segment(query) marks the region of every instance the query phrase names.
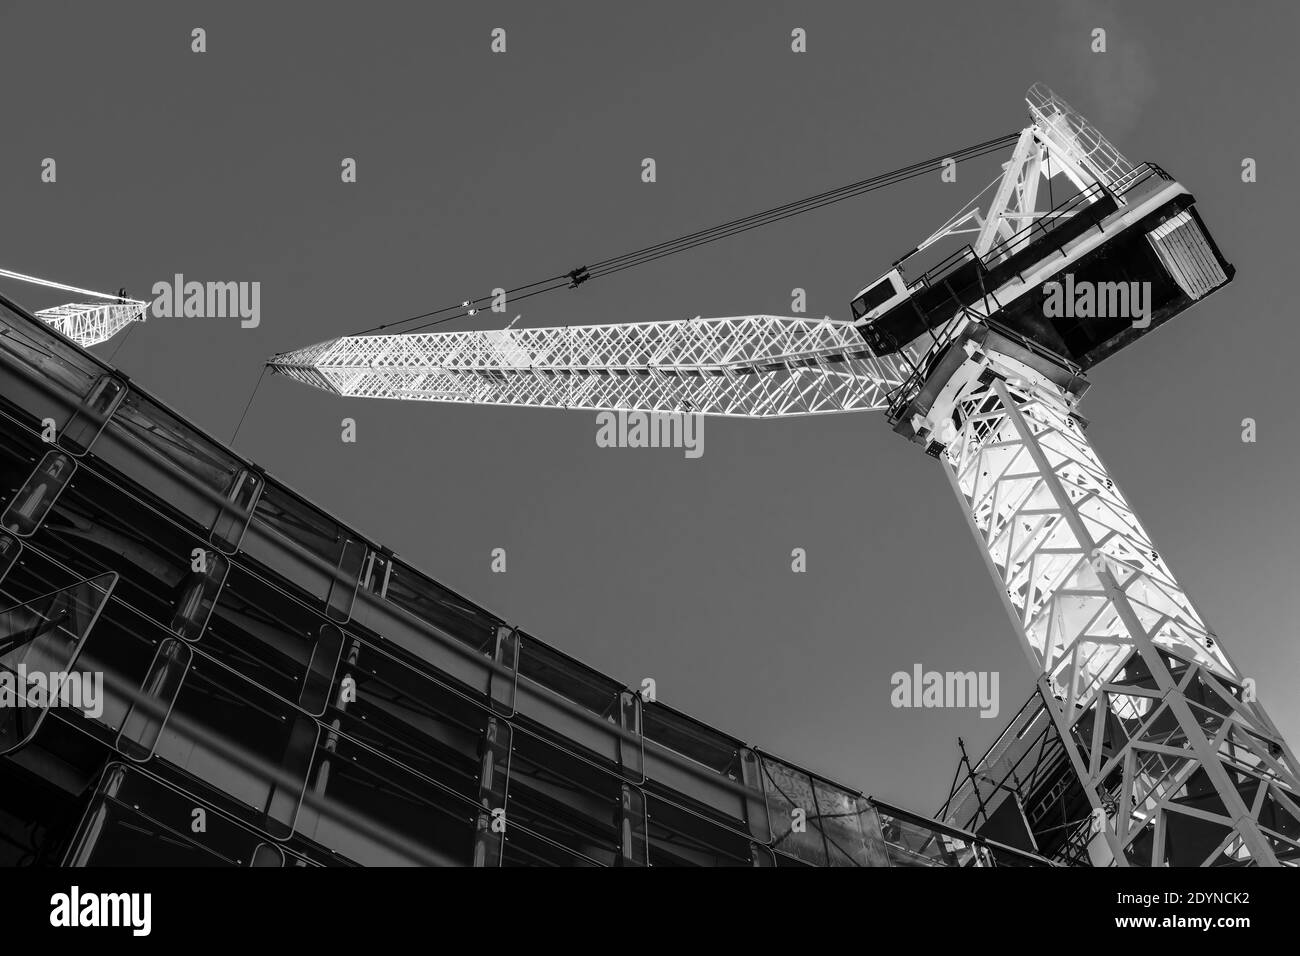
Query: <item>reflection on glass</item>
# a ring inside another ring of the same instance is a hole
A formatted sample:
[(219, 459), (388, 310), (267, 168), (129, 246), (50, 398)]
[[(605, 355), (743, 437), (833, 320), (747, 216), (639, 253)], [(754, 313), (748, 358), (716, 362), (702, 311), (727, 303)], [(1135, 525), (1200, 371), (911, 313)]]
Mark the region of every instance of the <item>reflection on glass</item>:
[(762, 761), (764, 773), (764, 787), (767, 797), (774, 849), (790, 854), (813, 865), (823, 866), (827, 864), (826, 844), (817, 823), (817, 808), (810, 776), (764, 756)]
[(174, 518), (206, 536), (242, 466), (233, 456), (151, 400), (131, 390), (118, 406), (111, 421), (95, 444), (94, 457), (125, 477), (141, 485), (156, 497), (155, 504)]
[(15, 750), (28, 741), (35, 733), (50, 708), (75, 708), (80, 711), (97, 707), (102, 694), (102, 681), (96, 683), (93, 675), (74, 671), (78, 656), (114, 585), (115, 575), (105, 574), (0, 612), (0, 755)]
[(48, 453), (26, 482), (17, 492), (0, 518), (0, 527), (20, 537), (30, 537), (41, 524), (73, 474), (76, 466), (73, 460), (65, 454), (53, 451)]
[(79, 405), (103, 370), (89, 355), (77, 347), (58, 338), (36, 320), (25, 319), (0, 303), (0, 404), (30, 427), (39, 430), (42, 418), (51, 417), (62, 427), (70, 411)]
[(867, 810), (866, 803), (856, 796), (818, 779), (814, 779), (814, 792), (817, 808), (817, 824), (825, 839), (831, 866), (872, 866), (873, 862), (868, 855), (862, 817)]
[(257, 518), (289, 541), (321, 559), (328, 567), (336, 567), (347, 537), (340, 526), (326, 515), (302, 501), (274, 483), (268, 482), (258, 503)]
[(499, 622), (494, 616), (404, 564), (393, 560), (390, 567), (386, 596), (387, 600), (423, 621), (431, 624), (485, 654), (490, 655), (494, 653)]
[(92, 389), (84, 404), (75, 411), (64, 428), (58, 434), (58, 444), (75, 456), (83, 455), (91, 446), (104, 427), (118, 402), (126, 394), (126, 385), (119, 379), (107, 374), (101, 376)]
[(152, 755), (163, 726), (172, 709), (192, 659), (190, 648), (178, 639), (168, 638), (159, 645), (155, 658), (123, 723), (117, 744), (117, 749), (132, 760), (145, 761)]
[(985, 855), (972, 843), (935, 825), (931, 825), (922, 820), (909, 818), (881, 809), (880, 816), (882, 831), (891, 864), (904, 867), (960, 867), (985, 865)]

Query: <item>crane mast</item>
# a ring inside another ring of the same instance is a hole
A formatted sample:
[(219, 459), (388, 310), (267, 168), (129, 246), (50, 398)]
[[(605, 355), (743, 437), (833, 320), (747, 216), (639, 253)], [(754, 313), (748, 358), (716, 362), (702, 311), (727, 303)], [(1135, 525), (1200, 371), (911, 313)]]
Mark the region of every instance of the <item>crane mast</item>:
[(1088, 440), (1071, 395), (992, 349), (973, 348), (956, 375), (966, 382), (954, 404), (961, 426), (940, 457), (1039, 683), (1058, 732), (1093, 809), (1094, 861), (1157, 866), (1295, 862), (1295, 808), (1299, 784), (1293, 755), (1252, 694), (1253, 683), (1237, 668), (1190, 600)]
[[(1272, 865), (1300, 863), (1300, 778), (1294, 756), (1254, 695), (1254, 682), (1238, 668), (1186, 594), (1087, 438), (1077, 405), (1089, 385), (1085, 371), (1227, 284), (1235, 273), (1212, 241), (1187, 190), (1156, 165), (1130, 163), (1090, 122), (1038, 83), (1028, 93), (1030, 115), (988, 203), (961, 211), (852, 300), (852, 322), (759, 316), (581, 327), (343, 337), (273, 357), (274, 371), (338, 394), (425, 401), (582, 409), (631, 409), (760, 418), (870, 410), (884, 411), (895, 432), (920, 445), (944, 467), (1030, 664), (1093, 815), (1071, 823), (1096, 865)], [(963, 233), (976, 238), (912, 280), (906, 275), (919, 253)], [(1094, 294), (1088, 309), (1052, 308), (1077, 287)], [(1042, 210), (1058, 176), (1070, 195)], [(1126, 308), (1097, 310), (1103, 296)]]

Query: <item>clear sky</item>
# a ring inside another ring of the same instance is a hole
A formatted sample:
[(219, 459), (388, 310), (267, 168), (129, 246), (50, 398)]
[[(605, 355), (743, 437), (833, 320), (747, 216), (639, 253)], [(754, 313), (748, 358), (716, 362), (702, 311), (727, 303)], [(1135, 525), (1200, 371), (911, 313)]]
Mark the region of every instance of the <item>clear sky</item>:
[[(1092, 438), (1172, 567), (1293, 744), (1300, 743), (1297, 440), (1293, 371), (1299, 342), (1294, 305), (1297, 141), (1294, 3), (517, 3), (1, 3), (0, 85), (7, 91), (0, 168), (0, 265), (138, 297), (170, 278), (261, 282), (261, 325), (245, 330), (236, 319), (154, 319), (131, 333), (114, 360), (135, 379), (219, 437), (229, 440), (267, 355), (545, 276), (1022, 128), (1024, 89), (1040, 79), (1075, 104), (1133, 160), (1158, 162), (1186, 184), (1238, 277), (1230, 287), (1097, 369), (1084, 408)], [(288, 484), (508, 620), (632, 685), (653, 676), (661, 699), (755, 744), (887, 800), (930, 811), (944, 799), (961, 737), (980, 751), (1032, 690), (1032, 677), (939, 465), (868, 414), (763, 422), (709, 420), (698, 460), (672, 450), (598, 448), (594, 414), (341, 400), (278, 377), (267, 377), (235, 446)], [(989, 182), (997, 163), (987, 159), (948, 185), (930, 177), (520, 306), (521, 327), (790, 312), (792, 288), (807, 289), (809, 313), (847, 319), (849, 298)], [(888, 676), (920, 662), (926, 669), (999, 671), (1003, 714), (984, 721), (972, 710), (894, 710)], [(48, 293), (5, 286), (35, 309), (56, 303)], [(490, 328), (503, 317), (486, 313), (444, 328)], [(492, 28), (507, 30), (507, 53), (489, 53)], [(357, 159), (358, 183), (339, 181), (343, 158)], [(357, 443), (340, 441), (342, 417), (357, 419)], [(793, 547), (807, 550), (808, 573), (790, 572)], [(1258, 183), (1241, 182), (1242, 158), (1258, 161)], [(789, 50), (794, 27), (807, 30), (807, 54)], [(191, 53), (192, 28), (207, 30), (207, 53)], [(492, 549), (506, 548), (507, 573), (490, 572)], [(656, 159), (657, 183), (641, 183), (642, 158)], [(43, 158), (57, 160), (57, 182), (40, 183)], [(1258, 442), (1240, 441), (1245, 417), (1257, 420)], [(1090, 52), (1095, 28), (1106, 30), (1106, 53)]]

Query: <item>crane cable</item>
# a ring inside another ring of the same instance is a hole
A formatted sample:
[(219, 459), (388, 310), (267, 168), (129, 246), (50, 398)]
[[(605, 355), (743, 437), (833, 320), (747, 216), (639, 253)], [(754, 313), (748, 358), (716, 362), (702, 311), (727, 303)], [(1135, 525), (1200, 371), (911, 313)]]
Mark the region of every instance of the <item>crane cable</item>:
[(934, 171), (949, 162), (955, 163), (980, 157), (1009, 145), (1019, 137), (1020, 133), (1011, 133), (957, 151), (932, 158), (712, 227), (603, 260), (543, 279), (497, 293), (366, 329), (352, 334), (366, 335), (424, 319), (433, 319), (395, 334), (410, 334), (478, 311), (479, 307), (502, 294), (512, 302), (564, 288), (574, 288), (585, 282), (648, 263), (854, 197)]
[(129, 304), (145, 304), (141, 301), (125, 299), (123, 291), (114, 295), (81, 288), (61, 283), (0, 268), (0, 278), (6, 278), (61, 290)]

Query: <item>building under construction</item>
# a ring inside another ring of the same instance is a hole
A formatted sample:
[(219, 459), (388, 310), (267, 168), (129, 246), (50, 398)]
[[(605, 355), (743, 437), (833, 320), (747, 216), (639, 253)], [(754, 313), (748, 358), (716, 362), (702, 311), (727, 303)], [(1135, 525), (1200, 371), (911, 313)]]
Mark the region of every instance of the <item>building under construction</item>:
[[(54, 674), (40, 694), (33, 683), (0, 712), (0, 865), (231, 865), (938, 866), (1049, 865), (1015, 840), (997, 840), (892, 807), (817, 776), (626, 688), (449, 590), (300, 496), (167, 407), (127, 378), (7, 299), (0, 301), (0, 670), (12, 678)], [(81, 676), (102, 675), (102, 695), (89, 706), (66, 691)]]

